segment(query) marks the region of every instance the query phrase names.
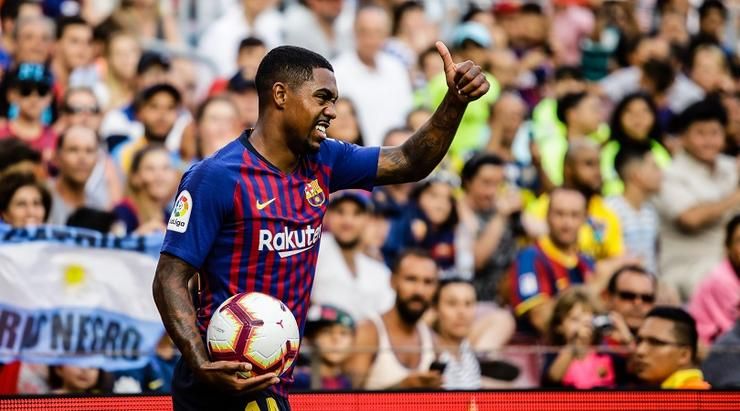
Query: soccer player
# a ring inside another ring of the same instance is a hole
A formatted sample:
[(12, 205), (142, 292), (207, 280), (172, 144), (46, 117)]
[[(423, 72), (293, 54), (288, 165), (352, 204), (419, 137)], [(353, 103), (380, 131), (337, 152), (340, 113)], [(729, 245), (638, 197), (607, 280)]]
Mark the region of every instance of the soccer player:
[[(259, 118), (254, 129), (248, 130), (215, 154), (195, 165), (183, 176), (174, 210), (170, 218), (153, 286), (154, 297), (167, 331), (183, 355), (173, 374), (173, 403), (176, 410), (212, 409), (225, 410), (289, 410), (285, 386), (291, 379), (291, 370), (279, 377), (272, 373), (245, 378), (236, 374), (251, 371), (248, 363), (209, 360), (204, 340), (210, 316), (224, 300), (237, 293), (254, 291), (266, 293), (283, 301), (293, 312), (302, 331), (304, 326), (318, 253), (322, 219), (328, 204), (329, 192), (350, 188), (372, 189), (375, 185), (408, 183), (426, 177), (446, 154), (468, 104), (486, 93), (490, 87), (480, 68), (469, 60), (455, 65), (445, 44), (438, 42), (437, 49), (443, 61), (449, 90), (436, 112), (424, 126), (400, 146), (363, 148), (328, 138), (325, 131), (336, 115), (335, 108), (338, 92), (332, 67), (326, 59), (306, 49), (288, 46), (278, 47), (269, 52), (260, 64), (256, 77), (259, 99)], [(188, 285), (196, 272), (203, 290), (193, 301)]]

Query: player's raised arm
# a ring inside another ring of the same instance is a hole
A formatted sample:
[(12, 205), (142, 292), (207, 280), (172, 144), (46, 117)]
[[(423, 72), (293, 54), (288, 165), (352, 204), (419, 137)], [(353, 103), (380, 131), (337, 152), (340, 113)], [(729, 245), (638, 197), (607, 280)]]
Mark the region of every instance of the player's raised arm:
[(380, 154), (375, 185), (396, 184), (417, 181), (425, 177), (436, 167), (446, 154), (457, 130), (468, 103), (481, 97), (489, 90), (490, 85), (486, 79), (481, 68), (469, 60), (458, 64), (454, 63), (448, 49), (443, 43), (438, 41), (436, 47), (443, 61), (448, 90), (443, 100), (428, 122), (421, 127), (413, 136), (402, 145), (393, 147), (382, 147)]
[(248, 378), (243, 378), (237, 375), (238, 372), (247, 372), (251, 370), (251, 365), (247, 363), (220, 361), (211, 363), (196, 324), (196, 313), (188, 288), (188, 282), (196, 272), (196, 269), (179, 258), (163, 253), (160, 257), (153, 284), (153, 291), (154, 299), (159, 311), (166, 329), (175, 344), (180, 350), (185, 361), (198, 378), (218, 389), (225, 391), (241, 392), (262, 390), (280, 381), (275, 375), (270, 373), (256, 377)]

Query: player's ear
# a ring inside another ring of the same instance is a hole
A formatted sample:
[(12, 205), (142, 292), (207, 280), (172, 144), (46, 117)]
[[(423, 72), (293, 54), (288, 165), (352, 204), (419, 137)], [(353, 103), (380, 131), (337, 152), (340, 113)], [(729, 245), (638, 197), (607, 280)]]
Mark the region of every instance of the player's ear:
[(287, 98), (287, 84), (280, 82), (273, 83), (272, 92), (273, 99), (277, 107), (281, 109), (284, 108)]

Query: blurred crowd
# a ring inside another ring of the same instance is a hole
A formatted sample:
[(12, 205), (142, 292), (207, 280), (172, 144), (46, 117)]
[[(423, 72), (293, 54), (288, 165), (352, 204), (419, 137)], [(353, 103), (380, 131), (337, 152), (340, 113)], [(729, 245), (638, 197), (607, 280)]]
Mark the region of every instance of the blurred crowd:
[[(0, 9), (0, 219), (13, 227), (48, 224), (82, 227), (119, 235), (163, 232), (182, 172), (254, 125), (259, 111), (254, 77), (262, 57), (273, 47), (287, 43), (312, 49), (332, 61), (340, 95), (328, 136), (360, 145), (399, 145), (424, 126), (448, 89), (434, 43), (439, 38), (449, 45), (454, 61), (471, 60), (483, 68), (492, 87), (488, 94), (469, 105), (449, 153), (438, 170), (420, 183), (376, 188), (372, 193), (345, 191), (330, 197), (301, 360), (296, 369), (295, 389), (348, 389), (532, 387), (610, 388), (619, 387), (718, 388), (740, 387), (740, 216), (739, 158), (740, 148), (740, 0), (201, 0), (3, 0)], [(113, 375), (100, 370), (20, 364), (0, 370), (16, 393), (167, 391), (177, 352), (165, 335), (147, 368)]]

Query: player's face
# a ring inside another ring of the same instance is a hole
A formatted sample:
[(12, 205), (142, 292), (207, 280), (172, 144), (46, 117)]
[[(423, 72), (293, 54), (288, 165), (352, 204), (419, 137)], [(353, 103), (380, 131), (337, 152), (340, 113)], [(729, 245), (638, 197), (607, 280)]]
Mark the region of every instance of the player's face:
[(327, 69), (318, 68), (313, 70), (313, 78), (290, 92), (290, 104), (286, 104), (285, 113), (294, 140), (289, 143), (296, 152), (317, 152), (321, 142), (327, 137), (326, 130), (329, 126), (330, 121), (336, 118), (335, 104), (338, 94), (334, 73)]

